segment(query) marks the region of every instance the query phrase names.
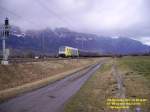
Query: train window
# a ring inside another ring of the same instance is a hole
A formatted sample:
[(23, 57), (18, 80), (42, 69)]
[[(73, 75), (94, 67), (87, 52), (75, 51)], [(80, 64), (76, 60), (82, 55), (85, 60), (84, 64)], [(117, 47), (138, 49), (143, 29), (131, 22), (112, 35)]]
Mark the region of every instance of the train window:
[(64, 51), (65, 50), (65, 46), (63, 46), (59, 48), (59, 51)]

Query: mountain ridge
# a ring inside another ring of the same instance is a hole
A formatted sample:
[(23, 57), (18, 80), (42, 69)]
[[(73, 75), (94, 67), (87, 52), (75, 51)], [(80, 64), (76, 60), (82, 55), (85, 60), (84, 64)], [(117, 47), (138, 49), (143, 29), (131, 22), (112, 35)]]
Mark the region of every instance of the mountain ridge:
[[(12, 27), (11, 32), (9, 39), (6, 40), (6, 43), (7, 47), (11, 49), (12, 53), (13, 54), (18, 54), (13, 52), (19, 51), (20, 53), (27, 52), (33, 52), (37, 54), (57, 54), (59, 46), (69, 46), (84, 50), (92, 51), (101, 53), (102, 54), (127, 54), (142, 53), (146, 53), (150, 51), (150, 46), (145, 45), (140, 42), (136, 40), (131, 39), (127, 37), (123, 37), (115, 38), (110, 37), (100, 36), (93, 34), (80, 33), (78, 32), (72, 31), (66, 28), (57, 28), (53, 30), (48, 28), (43, 30), (37, 30), (39, 31), (33, 30), (31, 30), (24, 32), (23, 33), (19, 27)], [(1, 44), (0, 42), (0, 46), (2, 46)]]

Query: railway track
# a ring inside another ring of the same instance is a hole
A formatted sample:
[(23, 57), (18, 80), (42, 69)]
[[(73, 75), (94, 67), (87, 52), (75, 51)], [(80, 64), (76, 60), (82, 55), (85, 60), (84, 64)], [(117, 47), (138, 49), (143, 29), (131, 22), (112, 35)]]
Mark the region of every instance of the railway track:
[[(9, 63), (23, 63), (32, 62), (36, 62), (49, 61), (63, 60), (69, 60), (82, 59), (89, 59), (89, 56), (88, 58), (86, 57), (82, 57), (78, 58), (43, 58), (39, 59), (29, 58), (11, 58), (9, 59)], [(1, 58), (0, 61), (2, 60)]]

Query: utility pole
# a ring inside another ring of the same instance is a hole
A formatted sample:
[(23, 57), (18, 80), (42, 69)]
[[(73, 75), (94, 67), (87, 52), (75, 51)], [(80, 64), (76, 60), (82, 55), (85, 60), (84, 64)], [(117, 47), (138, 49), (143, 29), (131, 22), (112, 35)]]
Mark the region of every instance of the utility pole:
[(42, 53), (43, 57), (45, 57), (45, 39), (43, 31), (42, 34), (42, 51), (43, 55)]
[(6, 49), (6, 39), (9, 35), (9, 21), (7, 17), (5, 20), (5, 23), (3, 28), (3, 32), (2, 35), (3, 33), (2, 38), (2, 46), (3, 54), (3, 58), (1, 62), (1, 64), (6, 65), (10, 64), (8, 63), (9, 49)]
[(84, 48), (84, 39), (82, 39), (82, 51)]

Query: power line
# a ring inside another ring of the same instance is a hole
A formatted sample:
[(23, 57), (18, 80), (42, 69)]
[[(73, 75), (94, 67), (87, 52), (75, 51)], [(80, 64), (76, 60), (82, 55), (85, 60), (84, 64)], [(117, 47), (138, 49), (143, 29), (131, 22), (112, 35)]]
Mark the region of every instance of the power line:
[(22, 18), (13, 12), (1, 6), (0, 7), (0, 8), (4, 10), (10, 14), (16, 17), (20, 18)]
[[(19, 15), (18, 15), (12, 11), (9, 10), (1, 6), (0, 7), (0, 8), (4, 10), (13, 16), (15, 16), (15, 17), (23, 19), (23, 17)], [(34, 25), (39, 27), (39, 25), (29, 20), (23, 20), (26, 22)]]
[[(36, 3), (44, 9), (49, 13), (57, 18), (60, 22), (64, 23), (74, 29), (74, 25), (73, 27), (68, 21), (65, 21), (67, 20), (61, 17), (49, 8), (45, 5), (46, 4), (40, 1), (41, 0), (36, 0)], [(3, 11), (4, 10), (10, 14), (18, 18), (22, 18), (23, 19), (23, 17), (15, 13), (14, 12), (7, 9), (1, 6), (0, 7)], [(41, 26), (36, 24), (33, 22), (29, 20), (24, 20), (26, 22), (34, 25), (40, 27), (38, 26), (42, 27)]]
[(67, 19), (64, 19), (57, 14), (49, 8), (42, 2), (40, 0), (36, 0), (36, 3), (39, 3), (37, 4), (44, 8), (47, 12), (56, 17), (59, 21), (64, 23), (74, 29), (74, 26), (73, 26), (69, 23), (65, 20)]

